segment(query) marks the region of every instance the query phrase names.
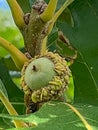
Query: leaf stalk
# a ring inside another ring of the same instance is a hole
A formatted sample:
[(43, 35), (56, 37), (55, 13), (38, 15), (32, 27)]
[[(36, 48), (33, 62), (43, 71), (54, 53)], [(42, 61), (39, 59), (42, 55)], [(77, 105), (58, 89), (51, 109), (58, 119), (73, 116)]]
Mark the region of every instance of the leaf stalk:
[[(14, 108), (4, 94), (0, 89), (0, 99), (6, 108), (10, 115), (18, 115), (18, 114)], [(17, 120), (14, 120), (13, 122), (16, 128), (25, 127), (27, 126), (25, 123)]]
[(58, 0), (50, 0), (47, 7), (44, 12), (40, 15), (41, 19), (45, 22), (47, 22), (52, 19), (53, 16), (55, 12), (57, 5)]
[(66, 0), (65, 2), (59, 10), (55, 13), (53, 17), (50, 21), (50, 24), (48, 28), (48, 34), (50, 34), (56, 21), (63, 11), (75, 0)]
[(21, 8), (17, 2), (16, 0), (7, 0), (8, 3), (10, 7), (14, 21), (18, 28), (21, 29), (25, 24), (24, 19), (23, 18), (24, 14)]
[(19, 50), (12, 44), (6, 40), (4, 38), (0, 37), (0, 46), (1, 46), (7, 50), (11, 55), (14, 62), (19, 70), (21, 70), (24, 64), (24, 63), (28, 61), (27, 57)]
[(90, 125), (80, 113), (75, 107), (68, 103), (65, 103), (75, 114), (79, 117), (87, 129), (88, 130), (92, 130), (92, 127)]

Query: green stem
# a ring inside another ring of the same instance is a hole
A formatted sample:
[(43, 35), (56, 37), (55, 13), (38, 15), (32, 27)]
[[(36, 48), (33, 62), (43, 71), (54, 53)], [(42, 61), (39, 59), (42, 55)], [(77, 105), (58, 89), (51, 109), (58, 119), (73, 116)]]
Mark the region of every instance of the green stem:
[(66, 8), (75, 0), (66, 0), (66, 1), (62, 6), (55, 14), (53, 18), (54, 23), (57, 19)]
[[(6, 108), (10, 115), (18, 115), (18, 114), (11, 104), (10, 103), (9, 101), (1, 90), (0, 91), (0, 99)], [(20, 121), (15, 120), (13, 121), (16, 128), (25, 127), (27, 126), (25, 123)]]
[(41, 55), (42, 55), (46, 52), (47, 48), (46, 49), (47, 40), (48, 36), (46, 36), (43, 40), (41, 48)]
[(7, 50), (11, 55), (15, 64), (16, 64), (17, 68), (21, 70), (25, 62), (29, 61), (28, 60), (25, 55), (12, 44), (8, 42), (8, 41), (1, 37), (0, 38), (0, 46), (1, 46)]
[(21, 8), (17, 2), (16, 0), (7, 0), (8, 3), (10, 7), (14, 20), (16, 25), (21, 29), (25, 24), (24, 19), (23, 18), (24, 14)]
[(63, 11), (75, 0), (66, 0), (66, 1), (62, 6), (54, 15), (50, 22), (50, 26), (48, 28), (48, 32), (50, 35), (50, 31), (51, 32), (54, 25), (54, 24)]
[(33, 57), (36, 55), (40, 55), (41, 53), (42, 43), (44, 38), (45, 38), (47, 31), (46, 32), (47, 27), (47, 23), (44, 23), (41, 19), (39, 14), (37, 10), (33, 9), (32, 10), (30, 16), (29, 24), (27, 25), (24, 31), (23, 37), (24, 36), (25, 47), (27, 52)]
[(54, 14), (56, 9), (57, 3), (58, 0), (50, 0), (47, 7), (44, 12), (40, 15), (41, 19), (45, 22), (47, 22), (52, 19), (52, 18)]

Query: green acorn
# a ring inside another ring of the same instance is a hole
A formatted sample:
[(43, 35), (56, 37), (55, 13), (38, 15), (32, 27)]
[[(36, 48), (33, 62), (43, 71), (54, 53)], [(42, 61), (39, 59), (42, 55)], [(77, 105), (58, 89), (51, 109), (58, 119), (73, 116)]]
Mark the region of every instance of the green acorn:
[(24, 66), (22, 70), (22, 74), (21, 83), (24, 93), (30, 97), (33, 103), (39, 103), (51, 100), (56, 100), (60, 98), (64, 93), (68, 86), (70, 75), (70, 69), (68, 67), (67, 63), (64, 58), (63, 58), (56, 53), (57, 54), (55, 54), (51, 52), (47, 52), (47, 53), (43, 55), (37, 56), (33, 58), (28, 62), (24, 64)]
[(52, 80), (52, 79), (56, 74), (54, 70), (54, 64), (49, 59), (45, 57), (41, 57), (41, 58), (36, 59), (31, 62), (28, 66), (25, 71), (25, 74), (24, 79), (26, 83), (32, 90), (36, 90), (44, 86), (47, 86), (50, 80)]

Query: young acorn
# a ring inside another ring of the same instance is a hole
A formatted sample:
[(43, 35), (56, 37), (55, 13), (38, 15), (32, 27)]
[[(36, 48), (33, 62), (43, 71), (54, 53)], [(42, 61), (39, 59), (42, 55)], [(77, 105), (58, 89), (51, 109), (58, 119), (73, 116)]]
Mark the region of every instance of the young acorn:
[(37, 103), (39, 103), (51, 100), (57, 100), (64, 95), (64, 93), (68, 86), (70, 75), (70, 70), (65, 59), (58, 55), (57, 53), (55, 54), (51, 52), (47, 52), (46, 54), (42, 55), (36, 56), (30, 60), (31, 61), (25, 63), (23, 67), (22, 72), (21, 85), (23, 90), (25, 94), (25, 95), (29, 95), (29, 97), (31, 97), (32, 102)]

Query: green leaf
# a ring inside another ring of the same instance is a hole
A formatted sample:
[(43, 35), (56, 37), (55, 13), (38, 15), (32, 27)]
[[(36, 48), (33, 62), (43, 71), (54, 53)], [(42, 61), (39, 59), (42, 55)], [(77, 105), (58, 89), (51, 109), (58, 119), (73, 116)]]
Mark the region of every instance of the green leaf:
[(29, 0), (17, 0), (18, 3), (21, 7), (24, 13), (26, 13), (30, 12), (30, 5)]
[(66, 102), (73, 102), (74, 100), (74, 83), (72, 75), (71, 74), (70, 80), (70, 84), (69, 82), (68, 88), (65, 92), (65, 98)]
[(3, 85), (1, 78), (0, 80), (0, 90), (4, 93), (7, 98), (8, 98), (8, 95), (5, 87), (4, 84)]
[[(68, 62), (71, 62), (71, 60), (73, 60), (76, 59), (77, 56), (77, 50), (72, 46), (68, 39), (66, 38), (66, 36), (62, 37), (63, 35), (61, 34), (61, 36), (63, 39), (62, 40), (60, 38), (58, 38), (57, 42), (56, 42), (56, 49), (58, 53), (67, 59), (65, 58)], [(60, 37), (60, 36), (59, 37)]]
[(58, 38), (58, 30), (55, 26), (52, 31), (48, 37), (48, 40), (47, 47), (49, 51), (55, 51), (56, 47), (56, 43)]
[[(3, 85), (1, 78), (0, 80), (0, 91), (2, 91), (2, 94), (3, 92), (8, 99), (8, 95), (5, 87), (4, 84)], [(10, 126), (6, 123), (5, 124), (5, 127), (2, 126), (4, 126), (4, 122), (5, 122), (7, 121), (5, 120), (7, 120), (8, 123), (8, 119), (2, 119), (4, 118), (0, 118), (0, 127), (6, 128), (8, 128)], [(1, 99), (0, 102), (0, 113), (6, 112), (4, 111), (4, 107), (2, 103), (1, 104)], [(1, 129), (2, 128), (0, 128), (0, 129)]]
[(9, 71), (18, 71), (18, 70), (15, 64), (10, 56), (3, 58), (4, 62), (6, 66)]
[[(0, 59), (0, 88), (2, 91), (9, 99), (18, 113), (20, 114), (24, 114), (24, 109), (25, 111), (24, 106), (23, 95), (22, 91), (19, 90), (19, 89), (14, 83), (11, 78), (4, 62), (4, 59)], [(12, 124), (14, 124), (8, 120), (1, 118), (0, 119), (0, 127), (7, 128), (9, 128), (13, 126)], [(1, 102), (0, 100), (0, 113), (7, 113), (7, 112), (4, 106)]]
[(74, 23), (73, 18), (71, 14), (71, 12), (69, 8), (66, 8), (63, 12), (58, 19), (58, 21), (65, 22), (72, 26), (73, 27), (74, 27)]
[(8, 94), (9, 100), (13, 101), (17, 100), (15, 101), (23, 101), (23, 94), (21, 90), (15, 85), (10, 76), (5, 64), (3, 59), (0, 59), (0, 79), (1, 79), (3, 83), (6, 88)]
[(73, 16), (74, 22), (74, 28), (63, 22), (59, 22), (58, 20), (57, 26), (59, 29), (63, 31), (63, 32), (67, 37), (73, 45), (78, 51), (78, 57), (74, 64), (72, 65), (72, 69), (75, 87), (75, 102), (80, 102), (84, 103), (94, 104), (98, 105), (98, 64), (98, 41), (98, 35), (97, 37), (98, 31), (98, 17), (97, 19), (98, 13), (97, 9), (98, 3), (98, 1), (97, 0), (93, 1), (84, 0), (80, 1), (79, 0), (75, 0), (71, 6), (70, 7)]
[[(32, 129), (37, 130), (41, 130), (45, 129), (50, 130), (50, 129), (57, 130), (63, 130), (67, 128), (67, 130), (86, 130), (86, 126), (85, 126), (80, 118), (77, 114), (76, 111), (74, 114), (73, 110), (68, 107), (66, 103), (58, 102), (51, 102), (44, 104), (39, 111), (33, 114), (22, 116), (14, 116), (4, 115), (0, 114), (1, 117), (12, 119), (21, 120), (27, 122), (32, 123), (32, 125), (36, 124), (35, 125), (35, 127), (33, 126), (33, 128), (27, 128), (15, 129), (18, 130), (23, 130), (27, 129), (28, 130)], [(93, 106), (89, 105), (81, 104), (76, 104), (78, 105), (74, 105), (74, 108), (78, 110), (82, 115), (84, 119), (85, 119), (92, 129), (93, 130), (97, 130), (98, 128), (98, 118), (97, 120), (98, 114), (98, 110), (97, 112), (98, 107)], [(14, 130), (13, 127), (12, 129), (8, 129), (10, 130)]]
[[(2, 127), (4, 130), (8, 128), (13, 128), (14, 126), (13, 122), (9, 119), (1, 117), (0, 118), (0, 127)], [(11, 102), (11, 103), (15, 109), (19, 114), (24, 114), (25, 112), (25, 107), (23, 103), (24, 102), (17, 102), (19, 103), (15, 102)], [(0, 114), (4, 115), (2, 114), (8, 114), (7, 110), (6, 109), (2, 103), (0, 101)], [(0, 130), (1, 130), (2, 129), (0, 129)]]

